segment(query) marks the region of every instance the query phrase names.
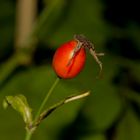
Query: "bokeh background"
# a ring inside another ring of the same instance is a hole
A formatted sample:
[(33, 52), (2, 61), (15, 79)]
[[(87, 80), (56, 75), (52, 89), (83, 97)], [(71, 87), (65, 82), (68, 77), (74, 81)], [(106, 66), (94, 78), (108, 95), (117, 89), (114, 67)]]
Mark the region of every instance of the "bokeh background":
[(87, 58), (85, 68), (76, 78), (68, 80), (61, 80), (54, 91), (47, 105), (51, 105), (63, 98), (73, 94), (78, 94), (85, 91), (91, 90), (90, 97), (65, 105), (57, 110), (46, 119), (39, 127), (33, 136), (33, 140), (140, 140), (140, 27), (139, 6), (138, 1), (134, 0), (86, 0), (0, 0), (0, 104), (0, 140), (23, 140), (25, 135), (25, 127), (21, 116), (11, 108), (4, 110), (2, 104), (4, 97), (8, 95), (13, 95), (22, 94), (26, 96), (29, 103), (32, 108), (33, 114), (35, 114), (46, 93), (56, 78), (56, 76), (51, 66), (52, 57), (56, 49), (63, 43), (72, 39), (74, 34), (83, 34), (91, 40), (94, 44), (97, 52), (104, 52), (105, 56), (100, 58), (103, 64), (103, 75), (101, 79), (96, 79), (99, 68), (91, 55), (87, 52)]

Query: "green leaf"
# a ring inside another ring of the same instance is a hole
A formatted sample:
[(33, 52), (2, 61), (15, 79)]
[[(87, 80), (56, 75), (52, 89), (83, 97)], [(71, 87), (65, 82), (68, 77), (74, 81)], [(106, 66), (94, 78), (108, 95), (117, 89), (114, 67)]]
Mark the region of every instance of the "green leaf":
[(116, 129), (116, 138), (114, 139), (119, 140), (140, 140), (140, 123), (139, 119), (134, 112), (131, 107), (129, 108), (128, 109), (125, 115), (121, 121), (120, 122)]
[(6, 109), (7, 109), (8, 105), (9, 105), (7, 101), (5, 100), (3, 100), (3, 108)]
[(4, 108), (7, 108), (8, 104), (10, 105), (17, 111), (22, 115), (24, 122), (28, 125), (32, 123), (32, 117), (31, 108), (29, 106), (25, 96), (21, 95), (16, 95), (18, 96), (7, 96), (3, 103)]

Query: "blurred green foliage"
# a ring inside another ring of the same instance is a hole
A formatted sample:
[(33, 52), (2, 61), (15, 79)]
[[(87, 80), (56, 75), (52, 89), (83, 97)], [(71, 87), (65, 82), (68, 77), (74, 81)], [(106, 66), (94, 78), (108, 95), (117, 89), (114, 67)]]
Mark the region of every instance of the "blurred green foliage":
[[(140, 78), (139, 74), (140, 70), (140, 47), (140, 29), (137, 9), (137, 4), (135, 0), (130, 4), (126, 2), (117, 1), (101, 0), (48, 0), (40, 1), (41, 9), (38, 15), (33, 37), (37, 37), (39, 41), (36, 45), (36, 49), (33, 55), (33, 63), (27, 66), (21, 65), (13, 67), (14, 63), (11, 64), (7, 63), (13, 54), (14, 52), (14, 38), (16, 5), (16, 1), (12, 0), (1, 0), (0, 5), (0, 78), (6, 70), (7, 75), (0, 83), (0, 100), (1, 104), (5, 96), (9, 95), (24, 94), (27, 98), (30, 105), (33, 109), (33, 113), (35, 113), (49, 88), (54, 81), (56, 76), (51, 66), (51, 62), (54, 51), (61, 44), (71, 39), (74, 34), (83, 34), (94, 42), (96, 50), (105, 52), (105, 56), (101, 58), (103, 65), (103, 77), (100, 79), (95, 79), (99, 69), (91, 56), (87, 52), (87, 61), (84, 69), (77, 78), (68, 80), (62, 80), (55, 89), (48, 103), (48, 106), (58, 101), (71, 94), (77, 94), (89, 90), (91, 91), (91, 96), (83, 100), (68, 104), (55, 111), (48, 119), (41, 124), (33, 136), (33, 140), (119, 140), (140, 140)], [(0, 139), (5, 140), (14, 139), (24, 139), (25, 132), (23, 123), (21, 117), (16, 112), (11, 109), (5, 110), (0, 105)], [(129, 7), (136, 9), (128, 13)]]

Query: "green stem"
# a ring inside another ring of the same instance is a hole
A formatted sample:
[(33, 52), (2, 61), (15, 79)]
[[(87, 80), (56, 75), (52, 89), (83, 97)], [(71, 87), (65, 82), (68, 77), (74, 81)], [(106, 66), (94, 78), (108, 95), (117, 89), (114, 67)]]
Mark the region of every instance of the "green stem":
[[(34, 125), (38, 119), (39, 115), (40, 117), (41, 112), (43, 109), (51, 94), (58, 83), (60, 79), (60, 78), (57, 77), (55, 81), (49, 90), (44, 99), (40, 106), (38, 111), (35, 117), (33, 125), (34, 127)], [(34, 131), (32, 131), (32, 128), (31, 130), (27, 130), (25, 140), (30, 140)]]
[(56, 86), (60, 79), (57, 77), (57, 78), (53, 84), (48, 92), (48, 94), (46, 94), (46, 95), (37, 113), (34, 120), (34, 124), (36, 122), (38, 118), (41, 113), (41, 112), (49, 98), (51, 94)]
[(16, 55), (14, 55), (2, 65), (0, 67), (0, 87), (6, 79), (7, 77), (8, 79), (8, 77), (19, 64), (19, 63), (18, 59)]
[(27, 130), (25, 140), (30, 140), (32, 135), (32, 132), (28, 131)]

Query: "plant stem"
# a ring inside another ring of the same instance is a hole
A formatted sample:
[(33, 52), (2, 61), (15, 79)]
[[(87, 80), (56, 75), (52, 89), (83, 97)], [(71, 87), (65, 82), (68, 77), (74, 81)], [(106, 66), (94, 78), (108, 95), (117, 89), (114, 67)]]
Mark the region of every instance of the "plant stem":
[(34, 120), (34, 124), (36, 122), (41, 112), (49, 98), (51, 94), (56, 86), (60, 79), (57, 77), (55, 81), (46, 95), (37, 113)]
[(5, 63), (0, 66), (0, 86), (3, 84), (8, 77), (14, 70), (15, 69), (17, 68), (19, 64), (19, 59), (18, 61), (17, 55), (13, 55), (10, 59), (8, 59)]
[(27, 130), (25, 140), (30, 140), (32, 135), (32, 132), (28, 131)]
[[(55, 81), (52, 85), (45, 97), (39, 108), (39, 109), (35, 117), (33, 124), (33, 126), (36, 122), (41, 113), (41, 112), (43, 109), (51, 94), (58, 83), (60, 79), (60, 78), (57, 77)], [(25, 140), (30, 140), (34, 131), (31, 130), (27, 130)]]

